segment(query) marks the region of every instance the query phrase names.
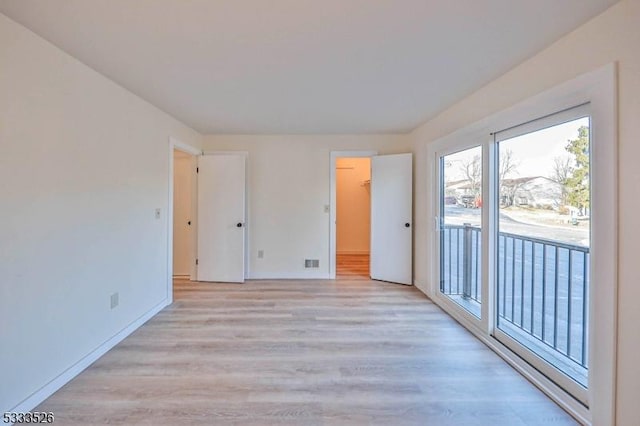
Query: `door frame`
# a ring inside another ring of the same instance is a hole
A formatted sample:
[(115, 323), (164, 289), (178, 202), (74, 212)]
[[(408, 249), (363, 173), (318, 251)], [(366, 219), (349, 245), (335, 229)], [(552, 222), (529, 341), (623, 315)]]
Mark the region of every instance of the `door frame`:
[(337, 210), (336, 201), (337, 197), (336, 190), (336, 166), (338, 158), (369, 158), (378, 155), (378, 152), (373, 150), (356, 150), (352, 151), (330, 151), (330, 193), (329, 216), (329, 279), (336, 279), (336, 235), (337, 229), (336, 222)]
[[(174, 214), (173, 210), (174, 194), (174, 151), (177, 150), (196, 157), (203, 154), (203, 151), (181, 141), (173, 137), (169, 137), (168, 146), (168, 192), (167, 217), (167, 304), (173, 303), (173, 224)], [(195, 280), (195, 260), (193, 260), (190, 275), (191, 280)], [(194, 220), (193, 230), (195, 235), (197, 235), (197, 220)], [(191, 184), (197, 186), (197, 179), (193, 179)], [(194, 253), (195, 257), (198, 254)]]

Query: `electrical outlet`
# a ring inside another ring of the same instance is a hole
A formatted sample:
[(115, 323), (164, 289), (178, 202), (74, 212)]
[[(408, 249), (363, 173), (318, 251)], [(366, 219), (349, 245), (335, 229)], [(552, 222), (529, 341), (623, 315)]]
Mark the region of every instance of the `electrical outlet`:
[(112, 309), (116, 308), (119, 304), (119, 293), (117, 292), (115, 293), (113, 293), (110, 297), (110, 305), (111, 309)]
[(160, 219), (161, 217), (161, 210), (160, 208), (156, 208), (155, 211), (155, 219)]
[(258, 250), (257, 255), (257, 257), (261, 259), (264, 258), (264, 250)]

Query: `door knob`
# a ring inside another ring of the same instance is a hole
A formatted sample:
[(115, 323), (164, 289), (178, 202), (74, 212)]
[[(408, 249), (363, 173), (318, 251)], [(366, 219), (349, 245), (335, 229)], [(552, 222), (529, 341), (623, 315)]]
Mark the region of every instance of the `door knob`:
[(187, 222), (189, 226), (191, 225), (191, 221), (189, 221)]
[(243, 225), (240, 221), (236, 226), (239, 228), (241, 228)]
[(410, 223), (405, 223), (405, 227), (408, 228), (410, 227)]

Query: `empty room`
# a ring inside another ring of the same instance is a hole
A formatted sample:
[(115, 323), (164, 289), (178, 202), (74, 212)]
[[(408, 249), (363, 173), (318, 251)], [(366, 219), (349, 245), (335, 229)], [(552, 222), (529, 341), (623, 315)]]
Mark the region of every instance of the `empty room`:
[(637, 125), (640, 114), (640, 0), (441, 1), (437, 0), (218, 0), (0, 0), (0, 424), (121, 425), (552, 425), (637, 426), (640, 389), (639, 278), (636, 270), (640, 176)]

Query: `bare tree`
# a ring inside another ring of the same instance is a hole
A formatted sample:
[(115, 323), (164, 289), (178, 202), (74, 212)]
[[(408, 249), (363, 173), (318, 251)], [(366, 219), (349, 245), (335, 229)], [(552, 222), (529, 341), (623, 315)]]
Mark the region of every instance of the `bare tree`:
[(468, 159), (461, 161), (460, 168), (465, 177), (469, 182), (470, 189), (472, 195), (478, 196), (480, 192), (481, 179), (482, 175), (482, 169), (481, 158), (478, 154), (471, 159)]
[(501, 181), (506, 178), (513, 173), (513, 174), (517, 174), (517, 168), (520, 164), (520, 162), (515, 160), (512, 149), (506, 149), (505, 151), (500, 153), (499, 177)]
[(550, 179), (561, 185), (561, 196), (560, 205), (567, 205), (568, 191), (567, 184), (569, 180), (573, 175), (574, 169), (573, 165), (574, 161), (570, 156), (566, 155), (562, 156), (554, 157), (553, 161), (554, 161), (552, 168)]
[(513, 150), (507, 148), (504, 152), (500, 152), (499, 177), (499, 192), (501, 199), (503, 196), (505, 200), (504, 204), (508, 206), (513, 205), (516, 191), (517, 191), (518, 187), (514, 178), (507, 182), (507, 178), (511, 175), (518, 175), (517, 169), (520, 164), (521, 163), (514, 158)]

